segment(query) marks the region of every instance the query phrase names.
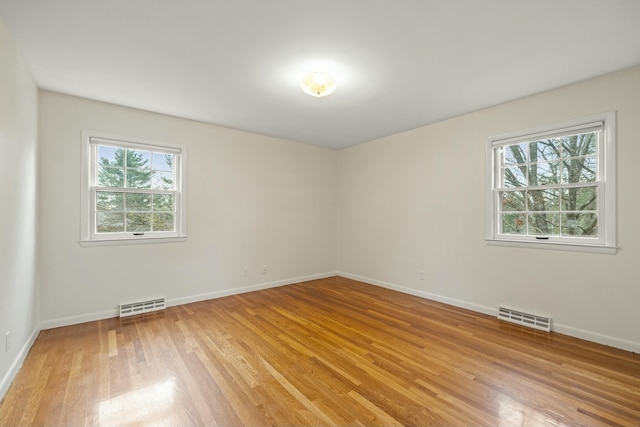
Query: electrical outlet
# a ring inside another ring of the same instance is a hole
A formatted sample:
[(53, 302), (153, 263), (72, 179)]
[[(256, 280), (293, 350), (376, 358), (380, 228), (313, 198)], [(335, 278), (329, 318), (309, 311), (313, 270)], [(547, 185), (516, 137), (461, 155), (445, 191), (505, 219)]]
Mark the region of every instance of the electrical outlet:
[(419, 280), (425, 280), (425, 275), (424, 271), (420, 271), (419, 274)]
[(5, 352), (8, 352), (10, 348), (10, 331), (7, 331), (5, 335)]
[(243, 269), (243, 277), (248, 277), (249, 273), (248, 274), (248, 269), (249, 268), (245, 267)]
[(268, 272), (268, 266), (266, 265), (262, 265), (261, 268), (261, 274), (266, 275)]

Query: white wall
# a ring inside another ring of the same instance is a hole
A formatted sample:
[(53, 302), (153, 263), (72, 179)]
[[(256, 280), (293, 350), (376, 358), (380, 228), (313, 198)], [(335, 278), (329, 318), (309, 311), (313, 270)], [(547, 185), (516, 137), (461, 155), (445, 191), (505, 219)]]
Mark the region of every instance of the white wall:
[[(16, 48), (3, 22), (0, 17), (0, 398), (3, 396), (35, 337), (38, 319), (38, 301), (36, 260), (37, 256), (36, 231), (37, 193), (37, 89), (29, 71)], [(5, 333), (10, 331), (10, 348), (5, 352)]]
[[(179, 303), (336, 273), (336, 151), (311, 146), (45, 91), (40, 91), (40, 170), (42, 178), (40, 203), (41, 291), (43, 327), (47, 327), (114, 315), (115, 308), (121, 303), (163, 296), (171, 303)], [(80, 247), (81, 129), (89, 129), (160, 142), (185, 145), (187, 149), (186, 183), (187, 187), (187, 220), (188, 238), (186, 242), (116, 246)], [(260, 274), (260, 265), (268, 265), (268, 275)], [(249, 276), (244, 278), (242, 271), (245, 266), (249, 268)]]
[[(338, 181), (338, 269), (342, 274), (492, 314), (502, 305), (552, 317), (557, 331), (640, 352), (640, 222), (640, 139), (640, 68), (634, 68), (350, 148), (339, 152)], [(485, 242), (485, 143), (488, 136), (560, 122), (617, 109), (618, 153), (618, 254), (609, 255), (489, 246)], [(425, 281), (418, 280), (421, 269), (425, 272)]]

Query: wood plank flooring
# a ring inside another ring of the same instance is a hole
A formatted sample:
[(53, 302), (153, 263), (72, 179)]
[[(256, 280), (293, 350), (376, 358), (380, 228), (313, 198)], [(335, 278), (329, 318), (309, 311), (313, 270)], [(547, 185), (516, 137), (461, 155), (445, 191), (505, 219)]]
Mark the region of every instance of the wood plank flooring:
[(521, 328), (487, 316), (343, 278), (335, 277), (180, 306), (138, 317), (107, 320), (43, 331), (35, 342), (19, 374), (0, 405), (1, 426), (141, 426), (154, 425), (267, 426), (368, 426), (431, 425), (472, 426), (640, 426), (640, 355), (560, 335)]

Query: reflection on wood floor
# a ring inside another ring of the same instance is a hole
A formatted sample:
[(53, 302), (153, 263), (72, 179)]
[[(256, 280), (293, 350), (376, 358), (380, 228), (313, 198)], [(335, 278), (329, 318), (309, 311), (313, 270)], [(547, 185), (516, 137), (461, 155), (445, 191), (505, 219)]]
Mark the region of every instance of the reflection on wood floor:
[(519, 426), (550, 425), (640, 425), (640, 355), (552, 333), (535, 331), (504, 323), (495, 318), (347, 279), (335, 277), (169, 308), (165, 311), (124, 319), (113, 319), (42, 331), (0, 407), (0, 426), (57, 425), (127, 425), (296, 426), (319, 425), (393, 426), (398, 425)]

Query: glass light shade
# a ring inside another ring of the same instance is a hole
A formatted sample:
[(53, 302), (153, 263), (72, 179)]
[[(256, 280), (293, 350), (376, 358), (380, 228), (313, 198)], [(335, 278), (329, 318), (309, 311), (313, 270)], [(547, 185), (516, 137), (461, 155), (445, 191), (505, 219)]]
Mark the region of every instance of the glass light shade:
[(302, 79), (301, 84), (302, 89), (308, 94), (315, 97), (321, 97), (329, 95), (336, 89), (336, 81), (334, 77), (325, 72), (313, 72), (308, 74)]

